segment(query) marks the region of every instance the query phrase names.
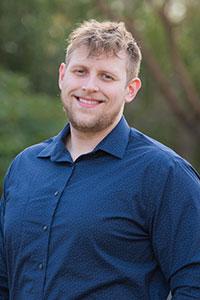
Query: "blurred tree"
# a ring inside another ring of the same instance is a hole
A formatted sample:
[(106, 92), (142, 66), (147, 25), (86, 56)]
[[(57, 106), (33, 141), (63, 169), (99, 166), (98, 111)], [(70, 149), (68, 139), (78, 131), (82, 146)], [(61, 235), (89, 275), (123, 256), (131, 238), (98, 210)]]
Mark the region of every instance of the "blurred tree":
[(45, 0), (36, 0), (29, 2), (23, 0), (13, 1), (1, 0), (0, 5), (0, 49), (1, 65), (13, 71), (26, 73), (29, 78), (31, 83), (30, 87), (33, 91), (40, 92), (45, 92), (49, 94), (54, 95), (58, 92), (57, 85), (53, 83), (57, 80), (58, 65), (64, 57), (64, 51), (66, 44), (65, 40), (74, 22), (78, 22), (83, 16), (87, 17), (87, 8), (92, 7), (91, 1), (74, 1), (74, 3), (68, 0), (64, 1), (54, 0), (49, 1)]
[(23, 75), (0, 69), (0, 136), (1, 140), (0, 145), (0, 191), (1, 193), (2, 181), (6, 169), (14, 157), (21, 151), (28, 146), (39, 142), (58, 133), (64, 125), (66, 117), (62, 111), (59, 98), (55, 99), (43, 94), (30, 94), (29, 88), (30, 84), (27, 78)]

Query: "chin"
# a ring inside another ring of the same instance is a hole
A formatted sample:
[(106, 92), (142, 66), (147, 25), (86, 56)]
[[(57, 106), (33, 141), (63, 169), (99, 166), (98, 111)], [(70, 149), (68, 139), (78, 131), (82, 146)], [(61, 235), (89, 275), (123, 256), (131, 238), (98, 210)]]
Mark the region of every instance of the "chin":
[(73, 127), (74, 128), (79, 131), (84, 132), (97, 132), (103, 129), (100, 128), (102, 127), (100, 127), (96, 125), (89, 124), (85, 124), (75, 123), (71, 122), (71, 123)]
[(96, 122), (92, 122), (80, 121), (70, 120), (72, 127), (79, 131), (84, 132), (89, 132), (93, 133), (101, 131), (107, 128), (110, 124), (104, 121), (105, 122), (100, 121)]

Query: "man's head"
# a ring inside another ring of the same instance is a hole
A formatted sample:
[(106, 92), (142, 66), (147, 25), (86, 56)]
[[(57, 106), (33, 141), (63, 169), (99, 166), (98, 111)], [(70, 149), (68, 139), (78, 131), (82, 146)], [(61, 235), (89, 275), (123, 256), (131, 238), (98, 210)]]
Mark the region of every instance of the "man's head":
[(95, 20), (92, 20), (84, 22), (76, 29), (70, 34), (68, 41), (69, 42), (66, 53), (66, 63), (67, 65), (73, 52), (73, 51), (81, 46), (86, 46), (89, 51), (89, 56), (96, 56), (104, 54), (109, 55), (118, 55), (118, 53), (124, 51), (127, 56), (127, 82), (133, 78), (138, 76), (140, 68), (141, 59), (142, 57), (141, 52), (136, 42), (131, 33), (127, 31), (123, 22), (118, 23), (109, 21), (105, 22), (99, 22)]
[(70, 35), (66, 58), (66, 62), (61, 64), (59, 70), (59, 85), (61, 92), (61, 97), (64, 109), (67, 113), (71, 128), (84, 132), (95, 134), (100, 134), (105, 131), (109, 132), (118, 122), (122, 116), (125, 104), (132, 102), (141, 86), (141, 80), (137, 77), (139, 70), (141, 58), (141, 54), (139, 49), (131, 34), (127, 32), (123, 23), (89, 21), (85, 22)]

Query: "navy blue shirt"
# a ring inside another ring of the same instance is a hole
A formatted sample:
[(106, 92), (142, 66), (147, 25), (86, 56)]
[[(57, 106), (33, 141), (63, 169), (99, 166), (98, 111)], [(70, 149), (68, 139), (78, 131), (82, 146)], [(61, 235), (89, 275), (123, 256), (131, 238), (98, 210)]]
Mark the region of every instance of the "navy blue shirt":
[(200, 299), (200, 180), (198, 175), (190, 165), (171, 150), (134, 129), (130, 129), (123, 117), (118, 124), (96, 147), (92, 152), (81, 156), (74, 163), (65, 146), (65, 138), (70, 131), (69, 124), (55, 137), (37, 145), (28, 148), (18, 155), (7, 172), (1, 206), (0, 259), (0, 299), (25, 300), (69, 300), (88, 299), (95, 300), (138, 299), (165, 300), (171, 288), (173, 300)]

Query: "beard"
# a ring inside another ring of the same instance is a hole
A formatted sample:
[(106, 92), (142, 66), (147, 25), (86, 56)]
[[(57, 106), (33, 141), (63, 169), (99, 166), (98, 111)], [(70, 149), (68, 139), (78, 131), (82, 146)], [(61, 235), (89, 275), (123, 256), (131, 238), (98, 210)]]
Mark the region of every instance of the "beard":
[(94, 133), (102, 131), (113, 126), (117, 124), (121, 117), (123, 112), (123, 107), (120, 107), (116, 109), (109, 112), (110, 113), (101, 111), (101, 115), (82, 115), (84, 113), (75, 112), (72, 107), (68, 105), (64, 105), (63, 108), (68, 118), (69, 123), (73, 126), (72, 127), (81, 132), (88, 133)]
[(104, 115), (100, 117), (92, 118), (88, 117), (88, 119), (84, 120), (78, 117), (72, 112), (68, 109), (64, 108), (65, 113), (66, 112), (69, 122), (72, 126), (72, 127), (81, 132), (90, 133), (94, 133), (102, 131), (108, 128), (114, 124), (119, 114), (119, 112), (113, 112), (111, 116), (110, 114), (108, 115), (104, 114)]

